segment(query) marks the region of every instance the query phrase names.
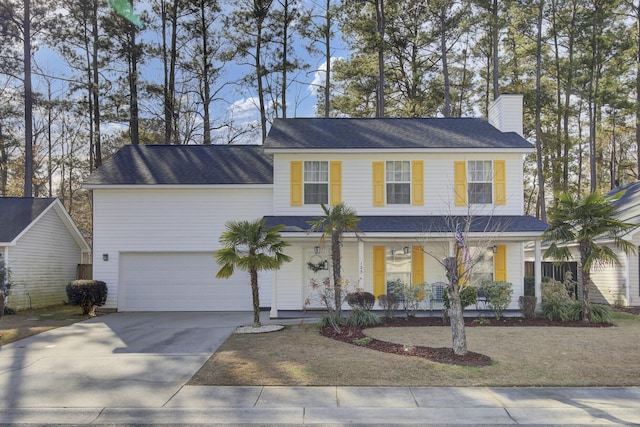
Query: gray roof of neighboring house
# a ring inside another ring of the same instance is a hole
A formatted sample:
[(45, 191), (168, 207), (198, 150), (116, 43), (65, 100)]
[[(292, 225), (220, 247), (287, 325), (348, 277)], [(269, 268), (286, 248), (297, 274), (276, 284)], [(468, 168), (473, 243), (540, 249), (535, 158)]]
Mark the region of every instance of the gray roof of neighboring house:
[(6, 197), (0, 197), (0, 242), (8, 243), (11, 242), (55, 201), (55, 198), (28, 198)]
[(273, 156), (265, 153), (260, 145), (128, 145), (122, 148), (106, 161), (83, 183), (87, 186), (102, 185), (158, 185), (191, 184), (195, 185), (216, 184), (273, 184)]
[(640, 225), (640, 181), (636, 181), (611, 190), (607, 195), (608, 197), (614, 195), (623, 190), (626, 192), (621, 198), (614, 202), (616, 206), (616, 212), (618, 219), (624, 222), (628, 222)]
[(266, 149), (409, 149), (510, 149), (529, 150), (533, 148), (532, 144), (514, 132), (503, 133), (490, 124), (486, 119), (470, 118), (386, 118), (382, 119), (358, 118), (293, 118), (291, 119), (275, 119), (264, 145)]
[[(467, 216), (361, 216), (358, 228), (364, 233), (384, 232), (404, 233), (450, 233), (455, 232), (455, 224), (461, 224), (461, 228), (465, 229), (464, 225), (467, 220)], [(525, 216), (482, 216), (472, 217), (469, 231), (473, 233), (489, 233), (493, 232), (510, 233), (543, 233), (549, 225), (533, 217), (524, 215)], [(308, 232), (310, 228), (309, 222), (319, 217), (317, 216), (265, 216), (267, 226), (285, 225), (283, 232)]]

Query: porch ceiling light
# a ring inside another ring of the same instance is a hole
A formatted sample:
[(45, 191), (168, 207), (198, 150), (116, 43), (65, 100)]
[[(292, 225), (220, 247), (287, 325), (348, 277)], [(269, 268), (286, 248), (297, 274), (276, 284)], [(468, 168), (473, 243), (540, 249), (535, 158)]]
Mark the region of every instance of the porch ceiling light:
[(314, 248), (314, 254), (318, 255), (320, 252), (320, 247), (316, 245)]

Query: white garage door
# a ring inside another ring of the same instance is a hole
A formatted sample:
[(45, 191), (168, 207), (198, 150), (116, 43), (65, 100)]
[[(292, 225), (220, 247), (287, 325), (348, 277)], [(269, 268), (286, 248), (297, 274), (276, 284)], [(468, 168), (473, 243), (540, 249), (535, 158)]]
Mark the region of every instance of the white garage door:
[[(230, 279), (215, 279), (218, 268), (212, 253), (122, 253), (120, 257), (120, 285), (118, 309), (122, 311), (247, 311), (252, 310), (252, 301), (248, 274), (237, 270)], [(265, 302), (270, 294), (260, 295)]]

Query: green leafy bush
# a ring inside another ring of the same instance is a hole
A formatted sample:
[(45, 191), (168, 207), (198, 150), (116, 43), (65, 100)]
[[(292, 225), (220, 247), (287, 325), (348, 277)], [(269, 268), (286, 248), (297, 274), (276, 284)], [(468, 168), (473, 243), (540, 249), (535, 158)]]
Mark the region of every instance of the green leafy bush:
[(506, 309), (511, 302), (513, 293), (512, 284), (508, 282), (496, 281), (491, 281), (483, 284), (482, 287), (486, 294), (488, 299), (487, 305), (494, 313), (496, 319), (500, 319), (504, 310)]
[(372, 293), (364, 291), (356, 291), (348, 294), (346, 298), (347, 303), (351, 308), (368, 311), (372, 309), (375, 303), (375, 297)]
[(535, 314), (537, 302), (537, 300), (535, 296), (524, 295), (519, 297), (519, 306), (522, 314), (525, 319), (532, 319), (536, 317), (536, 312)]
[[(460, 292), (460, 299), (463, 311), (467, 307), (476, 304), (477, 298), (477, 288), (470, 286), (464, 286)], [(443, 305), (446, 310), (450, 310), (450, 304), (448, 296), (448, 292), (445, 291), (443, 294)]]
[(330, 315), (327, 315), (320, 318), (318, 323), (321, 328), (330, 327), (334, 328), (338, 328), (338, 332), (340, 327), (346, 325), (346, 319), (342, 317), (338, 317)]
[[(613, 312), (608, 305), (598, 304), (589, 304), (590, 314), (590, 322), (598, 324), (611, 324)], [(584, 307), (582, 302), (574, 302), (568, 305), (568, 316), (569, 320), (580, 321), (584, 319)]]
[(535, 296), (535, 277), (533, 276), (526, 276), (524, 279), (524, 296)]
[(413, 285), (405, 283), (401, 281), (388, 282), (389, 293), (395, 296), (402, 304), (405, 314), (405, 318), (415, 317), (415, 315), (421, 304), (424, 301), (426, 292), (426, 283), (424, 283)]
[(569, 304), (556, 301), (550, 302), (543, 302), (542, 309), (544, 317), (550, 320), (561, 321), (565, 321), (569, 320)]
[(83, 315), (95, 316), (95, 307), (104, 305), (106, 303), (107, 295), (107, 287), (105, 282), (94, 280), (76, 280), (69, 283), (66, 288), (69, 304), (82, 307)]
[(378, 296), (378, 300), (380, 305), (383, 309), (384, 313), (384, 317), (387, 319), (392, 319), (399, 307), (399, 302), (395, 296), (391, 294), (383, 294)]
[(380, 318), (368, 310), (357, 309), (352, 311), (346, 319), (346, 325), (351, 327), (355, 327), (362, 328), (376, 325), (380, 323)]

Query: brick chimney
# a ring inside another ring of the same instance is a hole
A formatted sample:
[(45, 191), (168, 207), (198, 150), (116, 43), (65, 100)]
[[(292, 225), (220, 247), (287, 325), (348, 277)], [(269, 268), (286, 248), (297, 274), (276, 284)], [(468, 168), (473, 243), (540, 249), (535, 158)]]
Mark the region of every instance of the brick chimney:
[(502, 132), (516, 132), (518, 135), (523, 136), (523, 94), (502, 94), (489, 105), (488, 122)]

